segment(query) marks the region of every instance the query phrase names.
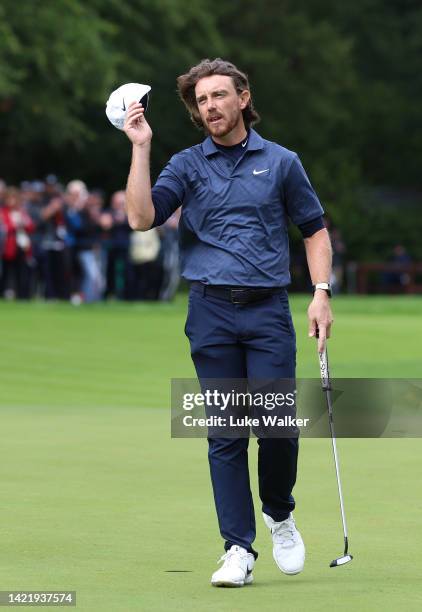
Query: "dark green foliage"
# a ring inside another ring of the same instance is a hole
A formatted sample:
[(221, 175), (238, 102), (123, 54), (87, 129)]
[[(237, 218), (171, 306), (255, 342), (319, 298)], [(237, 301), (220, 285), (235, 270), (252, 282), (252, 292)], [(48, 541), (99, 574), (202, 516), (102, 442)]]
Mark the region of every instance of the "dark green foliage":
[(1, 154), (0, 158), (2, 173), (18, 178), (33, 176), (38, 170), (45, 170), (43, 163), (48, 160), (53, 171), (56, 156), (65, 156), (68, 146), (80, 147), (92, 141), (95, 135), (85, 116), (88, 105), (98, 105), (102, 102), (115, 73), (116, 59), (111, 43), (114, 26), (101, 18), (85, 3), (68, 0), (34, 0), (30, 2), (17, 2), (13, 0), (2, 0), (1, 10), (4, 20), (2, 28), (7, 30), (7, 46), (0, 47), (0, 82), (2, 86), (0, 124)]
[(0, 51), (0, 136), (2, 144), (0, 156), (1, 174), (14, 181), (39, 176), (53, 170), (66, 178), (77, 176), (109, 189), (121, 187), (126, 176), (130, 150), (126, 137), (111, 127), (105, 116), (105, 102), (111, 90), (125, 82), (134, 81), (150, 83), (154, 89), (150, 117), (157, 134), (154, 150), (155, 168), (159, 168), (174, 151), (195, 138), (184, 112), (175, 95), (175, 77), (199, 58), (206, 48), (212, 54), (222, 53), (224, 49), (214, 23), (214, 18), (203, 0), (188, 5), (181, 0), (107, 0), (35, 0), (28, 2), (1, 0)]

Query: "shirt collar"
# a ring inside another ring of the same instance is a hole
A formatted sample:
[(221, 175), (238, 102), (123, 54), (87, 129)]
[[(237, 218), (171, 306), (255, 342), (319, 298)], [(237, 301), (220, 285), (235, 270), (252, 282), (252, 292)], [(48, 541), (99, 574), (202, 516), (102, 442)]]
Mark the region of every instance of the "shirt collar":
[[(263, 140), (259, 134), (254, 130), (250, 127), (248, 141), (246, 146), (246, 150), (258, 150), (264, 148), (264, 144)], [(207, 157), (220, 152), (213, 141), (210, 135), (202, 143), (202, 149), (205, 156)]]

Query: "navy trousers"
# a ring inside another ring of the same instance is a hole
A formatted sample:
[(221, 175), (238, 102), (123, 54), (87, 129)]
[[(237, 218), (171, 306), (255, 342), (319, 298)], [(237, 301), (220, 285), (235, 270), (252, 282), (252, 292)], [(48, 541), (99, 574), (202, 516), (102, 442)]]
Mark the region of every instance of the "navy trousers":
[[(190, 342), (191, 354), (199, 380), (204, 379), (266, 379), (295, 378), (296, 340), (286, 290), (258, 302), (241, 305), (212, 296), (206, 295), (202, 285), (192, 284), (190, 289), (188, 313), (185, 330)], [(239, 545), (256, 554), (252, 547), (256, 533), (254, 509), (250, 485), (248, 463), (248, 438), (209, 438), (209, 464), (219, 527), (227, 550), (233, 545)], [(295, 506), (292, 490), (296, 480), (298, 448), (298, 438), (259, 438), (258, 443), (258, 468), (259, 490), (263, 511), (277, 521), (286, 519)]]

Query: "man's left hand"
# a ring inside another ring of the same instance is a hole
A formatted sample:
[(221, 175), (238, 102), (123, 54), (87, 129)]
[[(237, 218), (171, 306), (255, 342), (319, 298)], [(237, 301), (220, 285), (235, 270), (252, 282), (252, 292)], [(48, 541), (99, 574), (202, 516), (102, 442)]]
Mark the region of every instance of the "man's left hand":
[(317, 289), (313, 299), (308, 309), (309, 337), (316, 337), (318, 332), (318, 352), (321, 353), (325, 350), (326, 339), (330, 337), (331, 327), (333, 320), (329, 298), (325, 291)]

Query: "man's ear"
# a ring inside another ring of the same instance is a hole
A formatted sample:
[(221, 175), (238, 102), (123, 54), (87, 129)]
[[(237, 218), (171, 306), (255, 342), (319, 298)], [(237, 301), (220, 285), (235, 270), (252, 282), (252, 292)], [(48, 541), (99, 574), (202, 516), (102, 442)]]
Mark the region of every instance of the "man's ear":
[(239, 94), (240, 100), (240, 108), (243, 110), (248, 104), (250, 100), (250, 94), (249, 90), (244, 90)]

